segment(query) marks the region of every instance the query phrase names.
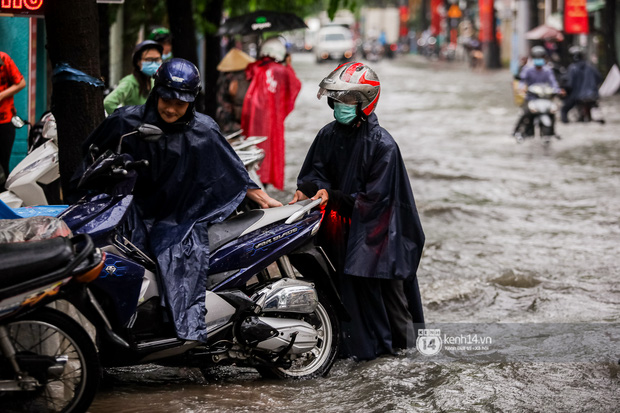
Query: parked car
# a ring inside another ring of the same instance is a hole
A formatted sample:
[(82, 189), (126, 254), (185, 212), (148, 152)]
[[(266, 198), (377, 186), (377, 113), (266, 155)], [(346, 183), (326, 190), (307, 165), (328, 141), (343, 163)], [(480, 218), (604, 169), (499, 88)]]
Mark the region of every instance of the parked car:
[(351, 59), (355, 55), (356, 49), (356, 45), (351, 30), (342, 26), (327, 26), (320, 29), (317, 35), (317, 42), (314, 49), (317, 62), (321, 62), (329, 60), (346, 61)]

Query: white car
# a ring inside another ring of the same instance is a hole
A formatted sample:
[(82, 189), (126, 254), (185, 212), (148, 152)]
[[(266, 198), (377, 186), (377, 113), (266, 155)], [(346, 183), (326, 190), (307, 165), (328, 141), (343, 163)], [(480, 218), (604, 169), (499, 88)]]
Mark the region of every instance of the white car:
[(342, 26), (327, 26), (320, 29), (317, 35), (317, 41), (314, 49), (317, 62), (321, 62), (331, 60), (345, 61), (350, 59), (355, 55), (356, 45), (351, 30)]

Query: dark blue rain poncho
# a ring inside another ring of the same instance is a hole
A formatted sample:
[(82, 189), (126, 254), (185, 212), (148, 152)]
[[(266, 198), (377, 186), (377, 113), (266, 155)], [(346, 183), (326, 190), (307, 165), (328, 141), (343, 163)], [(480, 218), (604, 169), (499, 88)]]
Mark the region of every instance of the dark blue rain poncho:
[[(417, 211), (407, 172), (398, 147), (389, 133), (378, 124), (377, 116), (373, 113), (357, 129), (334, 122), (327, 125), (319, 132), (310, 149), (298, 177), (298, 186), (308, 196), (313, 196), (312, 191), (323, 188), (328, 190), (330, 197), (320, 235), (320, 241), (341, 274), (372, 279), (404, 280), (404, 287), (410, 312), (414, 323), (423, 323), (423, 313), (416, 275), (425, 239)], [(391, 352), (391, 334), (388, 327), (382, 331), (384, 322), (375, 320), (367, 323), (376, 327), (359, 328), (353, 325), (349, 329), (366, 331), (348, 331), (345, 323), (345, 344), (349, 340), (349, 355), (363, 359), (370, 359), (382, 353)], [(355, 288), (346, 281), (347, 277), (340, 276), (339, 289), (347, 308), (353, 317), (383, 319), (384, 299), (370, 296), (363, 299), (378, 301), (366, 302), (351, 290)], [(309, 182), (316, 186), (307, 190)]]
[(577, 62), (571, 63), (568, 68), (565, 78), (565, 86), (570, 91), (568, 97), (573, 100), (597, 100), (599, 96), (598, 89), (603, 79), (599, 71), (591, 64), (584, 60)]
[(209, 264), (207, 224), (221, 221), (230, 215), (243, 200), (248, 188), (259, 188), (249, 177), (243, 164), (221, 133), (216, 123), (208, 116), (195, 112), (191, 103), (185, 116), (173, 124), (168, 124), (161, 119), (156, 109), (158, 96), (156, 88), (151, 94), (145, 105), (119, 108), (95, 129), (83, 146), (84, 152), (94, 142), (101, 150), (116, 149), (121, 135), (132, 131), (144, 123), (157, 125), (166, 135), (156, 142), (146, 142), (134, 135), (123, 138), (122, 152), (131, 154), (135, 160), (147, 159), (151, 165), (140, 170), (134, 191), (135, 201), (125, 234), (136, 244), (155, 257), (159, 265), (165, 301), (171, 310), (178, 336), (183, 339), (206, 341), (207, 336), (205, 320), (206, 310), (205, 305), (206, 283)]

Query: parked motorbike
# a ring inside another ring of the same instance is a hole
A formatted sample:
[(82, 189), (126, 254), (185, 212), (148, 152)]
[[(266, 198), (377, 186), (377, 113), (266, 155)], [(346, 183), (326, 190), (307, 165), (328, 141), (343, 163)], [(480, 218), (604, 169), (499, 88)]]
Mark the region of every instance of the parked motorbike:
[(242, 161), (248, 172), (252, 180), (264, 190), (264, 188), (258, 174), (258, 170), (265, 156), (264, 151), (257, 146), (268, 138), (265, 136), (255, 136), (247, 137), (242, 134), (243, 130), (238, 131), (226, 136), (227, 141), (231, 144), (236, 153)]
[[(82, 188), (103, 188), (94, 196), (83, 198), (60, 215), (74, 233), (88, 233), (107, 255), (105, 268), (100, 277), (88, 286), (92, 307), (88, 316), (98, 328), (98, 345), (102, 365), (108, 367), (156, 362), (163, 365), (198, 367), (206, 372), (213, 366), (231, 364), (254, 367), (264, 376), (280, 378), (307, 378), (327, 375), (338, 353), (340, 340), (337, 310), (346, 313), (331, 280), (333, 269), (323, 251), (312, 243), (324, 216), (316, 208), (320, 201), (306, 202), (264, 210), (250, 210), (209, 227), (210, 264), (207, 284), (206, 307), (207, 343), (178, 339), (167, 309), (161, 303), (157, 265), (153, 258), (133, 245), (120, 231), (132, 201), (132, 177), (136, 168), (149, 167), (145, 161), (135, 161), (127, 154), (118, 153), (108, 150), (99, 156), (85, 172), (79, 184)], [(161, 131), (149, 125), (143, 125), (135, 132), (148, 142), (159, 139)]]
[[(28, 242), (0, 243), (0, 409), (4, 412), (84, 412), (90, 405), (95, 395), (100, 378), (100, 367), (94, 343), (82, 326), (67, 314), (46, 306), (63, 299), (72, 302), (75, 297), (86, 296), (86, 285), (100, 275), (103, 268), (105, 254), (95, 247), (89, 236), (84, 234), (71, 236), (63, 222), (50, 216), (16, 220), (0, 220), (0, 231), (4, 236), (14, 234), (18, 239), (25, 234), (33, 234)], [(41, 232), (50, 237), (50, 228), (54, 229), (54, 222), (62, 224), (69, 235), (43, 239), (36, 239)]]
[(553, 88), (546, 84), (533, 84), (528, 87), (527, 91), (530, 98), (527, 104), (527, 108), (529, 115), (524, 118), (515, 135), (518, 142), (522, 141), (526, 138), (530, 138), (536, 136), (536, 130), (546, 146), (554, 138), (559, 139), (560, 137), (555, 134), (555, 114), (558, 110), (558, 106), (553, 100), (556, 94)]
[[(28, 154), (11, 172), (8, 176), (5, 185), (6, 191), (0, 193), (0, 199), (11, 208), (18, 208), (24, 206), (60, 204), (60, 177), (58, 159), (56, 124), (52, 114), (48, 113), (42, 117), (41, 121), (40, 137), (34, 126), (31, 132), (35, 130), (30, 137), (32, 143)], [(20, 128), (29, 124), (18, 117), (13, 117), (13, 123), (16, 127)]]

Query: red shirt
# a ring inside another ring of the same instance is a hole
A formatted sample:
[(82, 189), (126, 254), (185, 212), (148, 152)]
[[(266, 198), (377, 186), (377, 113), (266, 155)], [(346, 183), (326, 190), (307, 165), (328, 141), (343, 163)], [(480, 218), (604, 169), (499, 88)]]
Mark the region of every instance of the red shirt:
[[(23, 78), (17, 67), (11, 58), (5, 52), (0, 52), (0, 93), (13, 85), (21, 82)], [(6, 123), (10, 122), (12, 117), (15, 113), (13, 96), (0, 100), (0, 124)]]

